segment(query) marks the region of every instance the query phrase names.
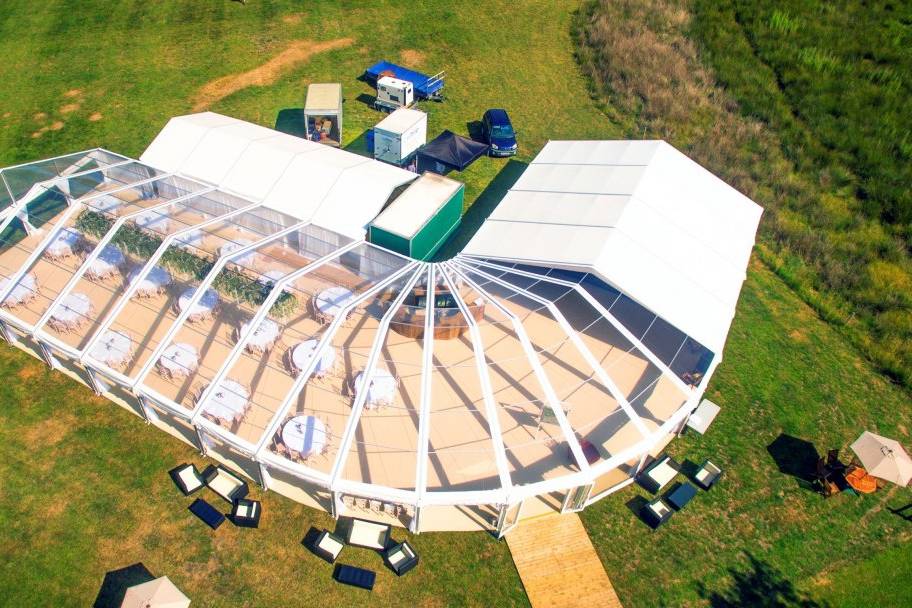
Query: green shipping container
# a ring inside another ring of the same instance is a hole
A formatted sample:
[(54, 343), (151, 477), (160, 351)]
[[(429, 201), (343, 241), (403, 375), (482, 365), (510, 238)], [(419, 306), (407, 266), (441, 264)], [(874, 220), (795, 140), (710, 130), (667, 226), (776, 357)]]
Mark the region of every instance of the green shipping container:
[(373, 221), (369, 228), (369, 240), (375, 244), (418, 260), (429, 260), (461, 222), (464, 193), (464, 184), (428, 171), (418, 178)]

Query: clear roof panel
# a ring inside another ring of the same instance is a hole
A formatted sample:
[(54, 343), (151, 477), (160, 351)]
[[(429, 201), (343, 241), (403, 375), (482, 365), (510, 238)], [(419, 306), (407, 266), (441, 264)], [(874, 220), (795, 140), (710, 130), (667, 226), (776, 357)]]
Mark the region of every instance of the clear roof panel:
[[(471, 293), (462, 294), (456, 284), (457, 293), (453, 294), (448, 283), (436, 286), (434, 301), (434, 322), (433, 367), (431, 376), (430, 423), (427, 476), (427, 491), (489, 490), (501, 487), (481, 383), (468, 321), (455, 300)], [(466, 302), (470, 314), (479, 318), (483, 317), (483, 305), (472, 303), (477, 297)], [(423, 313), (415, 321), (423, 322)], [(443, 270), (438, 267), (438, 277)]]
[[(285, 356), (285, 364), (292, 375), (299, 377), (316, 358), (317, 362), (312, 374), (284, 413), (271, 444), (273, 451), (322, 473), (329, 474), (339, 453), (341, 438), (349, 422), (355, 398), (355, 379), (364, 372), (372, 348), (379, 338), (381, 321), (412, 272), (408, 272), (396, 280), (391, 287), (378, 291), (358, 305), (319, 351), (314, 351), (314, 342), (322, 339), (328, 325), (325, 318), (316, 322), (316, 331), (303, 325), (294, 340), (289, 340)], [(316, 418), (325, 429), (325, 440), (321, 449), (310, 451), (294, 440), (294, 426), (309, 417)], [(359, 461), (353, 464), (360, 470), (372, 471), (380, 461), (373, 458), (366, 452), (354, 448), (346, 457)], [(378, 475), (373, 482), (386, 485), (385, 480)], [(371, 411), (365, 408), (361, 419)], [(360, 441), (357, 434), (353, 445)]]
[[(231, 322), (234, 329), (225, 347), (235, 349), (242, 332), (253, 331), (236, 361), (226, 363), (227, 355), (213, 359), (213, 365), (203, 364), (195, 377), (198, 384), (207, 385), (230, 363), (224, 377), (243, 387), (247, 395), (244, 411), (230, 421), (217, 413), (221, 405), (211, 395), (202, 406), (203, 415), (252, 445), (258, 442), (293, 386), (295, 378), (291, 350), (298, 344), (316, 339), (325, 327), (312, 313), (310, 287), (319, 291), (342, 284), (339, 273), (341, 258), (337, 256), (302, 274), (298, 272), (312, 263), (349, 244), (348, 240), (317, 227), (306, 227), (270, 241), (257, 249), (257, 281), (260, 291), (255, 294), (256, 307), (235, 306)], [(275, 283), (292, 274), (296, 277), (284, 286), (266, 316), (253, 327), (254, 317), (275, 288)], [(349, 272), (345, 283), (355, 286), (363, 282), (361, 278)]]
[[(24, 198), (36, 184), (55, 179), (64, 175), (93, 170), (105, 167), (128, 159), (120, 155), (101, 150), (91, 150), (47, 160), (38, 161), (0, 170), (3, 185), (0, 189), (0, 210), (5, 208), (14, 200), (18, 201)], [(79, 196), (79, 190), (75, 188), (73, 196)]]
[[(203, 224), (220, 223), (218, 219), (250, 205), (249, 201), (214, 191), (169, 205), (155, 214), (144, 215), (126, 227), (128, 239), (124, 239), (119, 245), (137, 259), (129, 269), (126, 278), (137, 282), (134, 292), (128, 301), (119, 303), (122, 307), (101, 329), (129, 335), (132, 346), (131, 357), (119, 369), (133, 380), (176, 319), (182, 301), (187, 302), (202, 278), (208, 273), (215, 261), (219, 247), (227, 241), (217, 236), (211, 236)], [(156, 264), (150, 266), (149, 261), (162, 246), (164, 239), (181, 233), (165, 250)], [(175, 378), (186, 375), (179, 371), (174, 374)]]
[[(97, 246), (102, 238), (109, 233), (118, 215), (128, 212), (137, 212), (143, 208), (135, 201), (146, 200), (148, 204), (161, 204), (164, 199), (141, 199), (145, 195), (137, 189), (130, 188), (119, 193), (117, 197), (88, 199), (88, 194), (72, 207), (58, 196), (37, 197), (43, 204), (52, 200), (57, 204), (53, 208), (56, 213), (49, 221), (50, 230), (29, 237), (22, 228), (14, 229), (12, 222), (3, 235), (9, 238), (0, 256), (22, 266), (26, 257), (37, 249), (46, 239), (50, 238), (40, 256), (27, 267), (25, 275), (20, 283), (33, 283), (37, 286), (35, 296), (20, 307), (19, 318), (31, 325), (36, 323), (77, 272), (87, 257)], [(64, 312), (63, 317), (77, 316), (63, 323), (53, 318), (51, 325), (61, 332), (70, 333), (89, 324), (89, 313), (93, 306), (102, 308), (116, 290), (120, 269), (127, 261), (121, 249), (113, 244), (106, 248), (102, 255), (88, 270), (88, 278), (95, 275), (99, 282), (110, 279), (108, 286), (100, 286), (95, 295), (81, 292), (69, 300), (74, 305)]]
[[(498, 307), (503, 307), (511, 313), (520, 312), (519, 305), (510, 303), (508, 299), (517, 295), (469, 269), (464, 268), (464, 275), (483, 292), (480, 304), (483, 308), (483, 316), (479, 325), (494, 396), (497, 402), (499, 419), (511, 478), (514, 484), (530, 484), (577, 471), (562, 430), (546, 405), (543, 387), (531, 364), (508, 315)], [(545, 362), (541, 356), (536, 354), (543, 366)], [(533, 311), (526, 311), (525, 317)]]

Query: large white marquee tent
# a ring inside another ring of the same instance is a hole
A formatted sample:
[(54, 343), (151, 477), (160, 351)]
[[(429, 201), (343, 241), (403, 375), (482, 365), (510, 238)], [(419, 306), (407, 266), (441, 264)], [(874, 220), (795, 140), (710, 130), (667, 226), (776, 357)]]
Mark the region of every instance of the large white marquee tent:
[(631, 482), (648, 458), (661, 452), (696, 406), (721, 354), (759, 219), (761, 209), (663, 142), (549, 142), (461, 255), (442, 264), (413, 261), (363, 241), (362, 229), (412, 173), (211, 113), (172, 120), (138, 161), (99, 149), (1, 170), (0, 329), (10, 341), (265, 487), (317, 508), (406, 525), (413, 530), (486, 529), (502, 534), (522, 518), (551, 510), (575, 511)]

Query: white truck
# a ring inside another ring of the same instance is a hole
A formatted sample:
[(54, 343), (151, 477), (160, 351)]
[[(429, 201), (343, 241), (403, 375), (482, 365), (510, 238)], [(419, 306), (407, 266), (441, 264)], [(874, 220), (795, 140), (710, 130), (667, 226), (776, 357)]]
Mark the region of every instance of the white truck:
[(403, 166), (413, 159), (418, 149), (426, 143), (427, 131), (427, 114), (418, 110), (406, 108), (400, 108), (393, 112), (374, 127), (374, 144), (373, 155), (375, 159), (390, 163), (399, 166)]
[(389, 112), (394, 111), (400, 108), (408, 108), (415, 104), (414, 87), (412, 82), (388, 76), (378, 78), (376, 87), (377, 91), (377, 95), (375, 101), (375, 108), (381, 110)]

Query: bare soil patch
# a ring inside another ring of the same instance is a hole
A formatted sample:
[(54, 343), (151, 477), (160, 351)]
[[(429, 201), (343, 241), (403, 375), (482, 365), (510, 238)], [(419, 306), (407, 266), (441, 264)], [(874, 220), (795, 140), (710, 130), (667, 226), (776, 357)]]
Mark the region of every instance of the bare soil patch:
[(64, 93), (64, 97), (69, 98), (74, 98), (79, 96), (83, 93), (81, 89), (72, 89), (70, 90), (69, 90)]
[(319, 42), (304, 40), (294, 41), (284, 50), (260, 66), (246, 72), (225, 76), (212, 81), (202, 87), (197, 93), (194, 100), (194, 111), (201, 111), (220, 100), (245, 88), (253, 86), (267, 86), (278, 80), (280, 76), (299, 64), (307, 61), (313, 55), (348, 46), (354, 41), (350, 38), (341, 38), (332, 40)]
[(47, 118), (47, 114), (44, 112), (37, 112), (33, 117), (34, 121), (39, 121), (43, 120)]
[(64, 126), (64, 122), (60, 121), (56, 121), (50, 125), (49, 129), (54, 131), (61, 130)]
[(400, 54), (400, 58), (404, 67), (415, 68), (421, 66), (425, 60), (425, 54), (420, 51), (412, 49), (404, 49)]
[(286, 15), (281, 18), (282, 22), (289, 25), (294, 25), (300, 23), (303, 17), (302, 13), (296, 13), (294, 14)]
[(70, 103), (64, 105), (59, 108), (59, 112), (62, 114), (68, 114), (73, 112), (79, 109), (80, 105), (79, 103)]
[(88, 118), (88, 120), (92, 122), (96, 122), (102, 120), (103, 116), (100, 112), (93, 112)]
[(31, 445), (51, 446), (56, 444), (62, 440), (70, 431), (72, 427), (72, 418), (58, 415), (25, 428), (22, 434), (26, 444)]

